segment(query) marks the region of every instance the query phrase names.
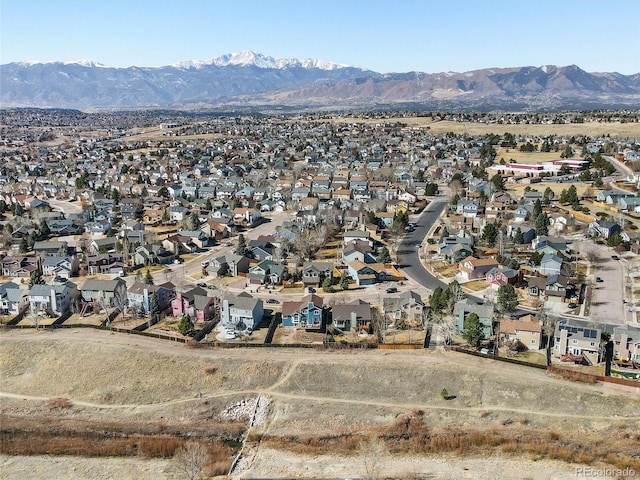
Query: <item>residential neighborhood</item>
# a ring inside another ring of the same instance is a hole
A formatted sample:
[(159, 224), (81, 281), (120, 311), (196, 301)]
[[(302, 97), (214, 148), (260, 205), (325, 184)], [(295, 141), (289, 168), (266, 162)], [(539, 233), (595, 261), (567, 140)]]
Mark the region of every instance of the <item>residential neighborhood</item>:
[[(8, 112), (2, 126), (0, 185), (2, 222), (2, 301), (4, 324), (91, 321), (101, 326), (135, 328), (179, 337), (203, 331), (203, 341), (270, 342), (411, 343), (425, 347), (460, 344), (498, 356), (562, 363), (599, 365), (606, 361), (605, 344), (613, 341), (619, 368), (631, 368), (640, 362), (635, 331), (639, 307), (635, 292), (640, 240), (636, 224), (640, 220), (638, 139), (497, 134), (489, 137), (436, 133), (396, 119), (329, 121), (313, 114), (280, 121), (250, 116), (209, 118), (201, 122), (175, 118), (169, 131), (160, 117), (128, 114), (115, 115), (119, 128), (104, 126), (105, 116), (93, 116), (82, 129), (72, 128), (73, 114), (51, 113), (37, 120), (30, 110)], [(407, 276), (400, 258), (414, 258), (423, 270), (420, 278)], [(443, 214), (425, 224), (425, 215), (444, 202)], [(55, 141), (41, 142), (34, 132), (46, 130)], [(470, 118), (444, 115), (439, 120), (469, 122)], [(496, 119), (487, 114), (473, 121), (490, 123)], [(419, 243), (407, 243), (422, 228)], [(528, 121), (544, 123), (539, 114)], [(618, 284), (616, 294), (603, 293)], [(604, 307), (615, 297), (621, 302)]]

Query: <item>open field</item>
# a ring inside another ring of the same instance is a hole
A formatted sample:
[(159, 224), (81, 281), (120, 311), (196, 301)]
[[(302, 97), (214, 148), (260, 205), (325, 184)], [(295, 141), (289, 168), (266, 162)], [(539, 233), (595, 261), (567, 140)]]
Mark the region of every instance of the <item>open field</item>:
[[(108, 423), (114, 427), (176, 431), (221, 422), (228, 406), (261, 393), (271, 400), (265, 425), (251, 430), (248, 445), (251, 456), (245, 471), (237, 478), (350, 477), (364, 475), (356, 445), (373, 434), (383, 439), (388, 457), (384, 472), (391, 475), (436, 474), (438, 478), (477, 478), (478, 472), (502, 471), (501, 478), (522, 478), (522, 468), (545, 473), (530, 478), (569, 478), (575, 464), (632, 466), (640, 471), (640, 462), (630, 457), (640, 451), (640, 390), (613, 385), (584, 385), (548, 376), (546, 372), (452, 352), (416, 350), (390, 351), (339, 351), (280, 349), (196, 349), (157, 340), (83, 329), (77, 330), (2, 332), (0, 339), (2, 418), (42, 427), (44, 417), (53, 425), (82, 421), (88, 428)], [(131, 457), (132, 473), (142, 469), (141, 478), (174, 478), (170, 473), (171, 459), (150, 459)], [(59, 456), (27, 458), (39, 472), (63, 467)], [(1, 456), (5, 478), (21, 478), (15, 457)], [(91, 478), (115, 478), (103, 461), (96, 472), (108, 472)], [(445, 387), (452, 398), (445, 401), (439, 393)], [(88, 469), (86, 459), (70, 459)], [(52, 402), (52, 398), (67, 398), (64, 405)], [(29, 436), (25, 426), (17, 430), (22, 436)], [(114, 466), (127, 459), (113, 459)]]
[(434, 122), (431, 117), (388, 118), (383, 119), (343, 118), (335, 118), (336, 123), (364, 123), (373, 124), (389, 122), (400, 122), (410, 126), (423, 127), (429, 127), (430, 131), (437, 134), (452, 132), (456, 134), (482, 135), (511, 133), (517, 135), (555, 135), (578, 136), (582, 135), (595, 136), (604, 136), (609, 135), (622, 138), (640, 138), (640, 123), (600, 122), (592, 122), (580, 124), (536, 124), (530, 125), (492, 124), (448, 121), (442, 121)]
[(550, 161), (559, 160), (561, 152), (548, 152), (544, 153), (538, 152), (520, 152), (518, 148), (511, 148), (509, 149), (500, 147), (496, 151), (496, 163), (503, 159), (508, 163), (513, 162), (524, 164), (539, 164)]

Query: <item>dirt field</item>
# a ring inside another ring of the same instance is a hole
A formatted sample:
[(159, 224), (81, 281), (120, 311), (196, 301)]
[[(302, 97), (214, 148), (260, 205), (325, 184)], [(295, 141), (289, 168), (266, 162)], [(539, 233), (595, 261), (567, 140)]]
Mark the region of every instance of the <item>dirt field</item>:
[(593, 122), (581, 124), (548, 124), (526, 125), (492, 124), (445, 121), (434, 122), (431, 117), (413, 117), (411, 118), (367, 119), (355, 118), (338, 118), (334, 120), (338, 123), (364, 123), (375, 124), (385, 122), (400, 122), (411, 126), (428, 127), (431, 132), (440, 134), (450, 132), (457, 134), (479, 135), (512, 133), (516, 135), (555, 135), (578, 136), (584, 135), (593, 136), (608, 136), (625, 138), (630, 137), (635, 138), (640, 137), (640, 123), (598, 122)]
[[(352, 449), (331, 446), (346, 434), (352, 445), (357, 436), (386, 431), (411, 412), (420, 411), (420, 420), (432, 439), (456, 431), (474, 431), (493, 436), (535, 436), (552, 429), (562, 441), (577, 437), (586, 445), (606, 438), (614, 452), (640, 451), (640, 390), (611, 385), (582, 385), (547, 376), (546, 372), (444, 351), (336, 351), (280, 349), (193, 349), (169, 342), (85, 329), (79, 330), (2, 332), (0, 340), (2, 416), (28, 419), (46, 416), (77, 421), (142, 422), (180, 425), (203, 418), (218, 419), (229, 405), (261, 393), (272, 399), (265, 426), (252, 431), (248, 466), (237, 478), (345, 477), (363, 476), (360, 459)], [(574, 464), (547, 459), (547, 455), (513, 453), (507, 442), (502, 448), (424, 455), (397, 445), (405, 454), (391, 453), (384, 473), (400, 476), (429, 473), (435, 478), (498, 478), (490, 472), (502, 471), (500, 478), (528, 478), (522, 472), (537, 472), (529, 478), (571, 478)], [(33, 472), (51, 473), (46, 478), (173, 478), (170, 460), (61, 458), (57, 457), (30, 457), (24, 461), (1, 456), (1, 478), (24, 478), (24, 465), (32, 465)], [(72, 407), (53, 411), (46, 403), (53, 397), (68, 397)], [(69, 467), (81, 472), (96, 469), (91, 475), (69, 473)], [(449, 401), (440, 397), (443, 387), (453, 396)]]

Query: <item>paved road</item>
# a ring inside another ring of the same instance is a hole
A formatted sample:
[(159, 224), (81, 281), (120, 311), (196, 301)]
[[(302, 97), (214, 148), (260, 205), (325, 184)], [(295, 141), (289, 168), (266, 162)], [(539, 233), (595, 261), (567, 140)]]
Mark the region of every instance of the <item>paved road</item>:
[(435, 277), (425, 269), (420, 260), (418, 247), (425, 239), (430, 229), (439, 218), (447, 203), (446, 198), (438, 198), (428, 205), (420, 216), (417, 222), (418, 224), (414, 231), (406, 234), (398, 248), (397, 254), (398, 264), (406, 275), (417, 282), (421, 285), (432, 290), (438, 287), (446, 288), (447, 284)]
[[(448, 202), (446, 198), (438, 198), (428, 205), (418, 219), (418, 225), (414, 231), (407, 234), (403, 239), (398, 249), (397, 255), (398, 263), (406, 276), (428, 289), (433, 290), (438, 287), (446, 288), (448, 284), (433, 276), (423, 265), (419, 257), (419, 250), (418, 246), (424, 241), (430, 229), (438, 220), (442, 212), (446, 207)], [(484, 303), (483, 299), (473, 295), (467, 294), (468, 298), (478, 303)]]

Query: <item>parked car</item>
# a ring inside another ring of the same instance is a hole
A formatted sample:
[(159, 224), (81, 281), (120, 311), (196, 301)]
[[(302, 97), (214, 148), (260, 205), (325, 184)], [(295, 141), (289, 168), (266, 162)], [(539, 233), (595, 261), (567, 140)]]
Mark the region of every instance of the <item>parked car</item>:
[(207, 288), (207, 284), (203, 282), (199, 282), (198, 284), (197, 282), (197, 286), (203, 288)]
[(271, 298), (267, 300), (266, 303), (271, 304), (279, 304), (280, 302), (280, 301), (276, 299)]
[(311, 288), (308, 289), (309, 293), (316, 293), (316, 289), (314, 288), (309, 287)]
[(617, 255), (613, 255), (612, 254), (611, 259), (616, 260), (620, 260), (620, 257)]
[(391, 287), (386, 289), (386, 293), (395, 293), (399, 290), (395, 287)]
[(568, 306), (568, 308), (573, 309), (577, 307), (577, 304), (572, 302), (573, 303), (569, 303)]
[(597, 283), (603, 282), (603, 279), (601, 277), (597, 276), (595, 279)]

